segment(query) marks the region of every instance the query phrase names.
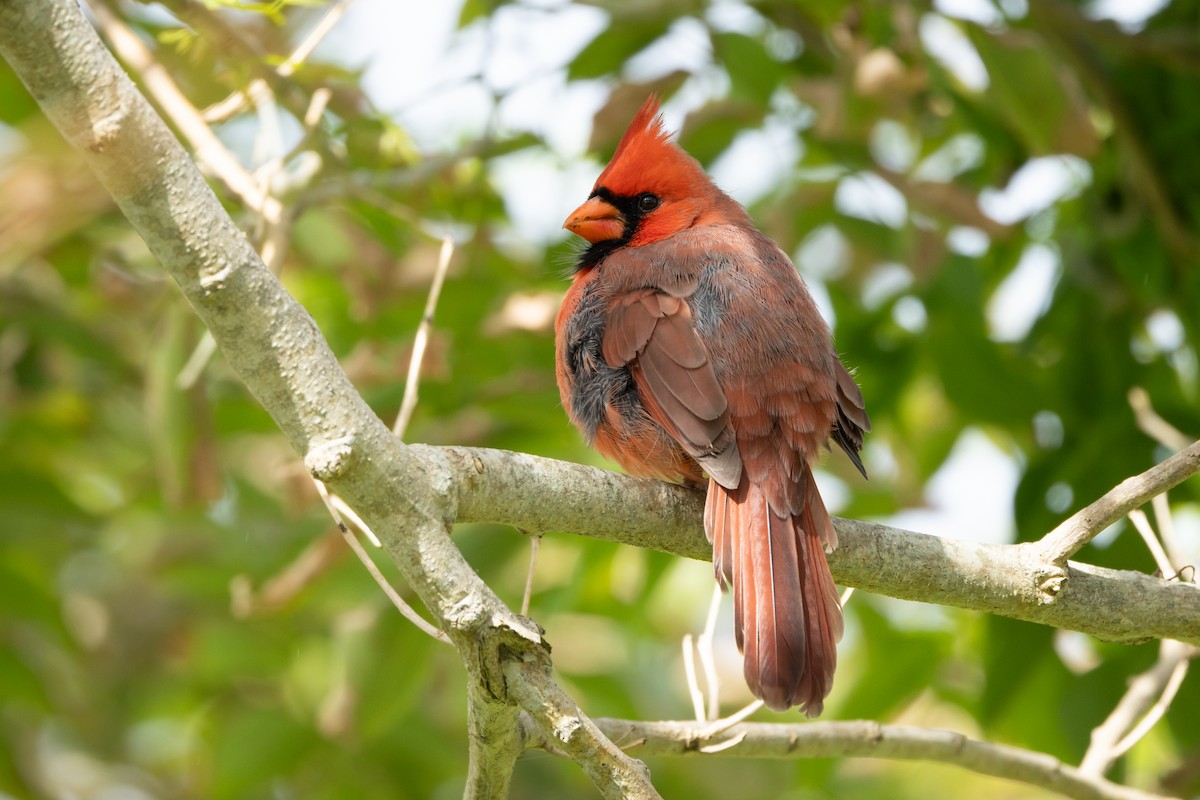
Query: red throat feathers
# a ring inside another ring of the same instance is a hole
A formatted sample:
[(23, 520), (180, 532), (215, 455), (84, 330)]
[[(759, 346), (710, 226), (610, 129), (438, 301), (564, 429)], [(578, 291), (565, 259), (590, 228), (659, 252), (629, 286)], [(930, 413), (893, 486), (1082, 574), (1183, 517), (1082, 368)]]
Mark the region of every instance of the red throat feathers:
[(870, 425), (860, 390), (837, 356), (829, 330), (790, 260), (664, 131), (654, 96), (637, 113), (586, 201), (568, 217), (564, 226), (591, 243), (581, 256), (556, 322), (556, 374), (567, 415), (591, 445), (632, 473), (708, 487), (704, 519), (718, 583), (733, 594), (736, 641), (744, 654), (744, 674), (750, 690), (776, 710), (799, 705), (810, 717), (819, 714), (831, 686), (843, 624), (839, 599), (825, 556), (838, 540), (811, 473), (811, 464), (832, 438), (865, 476), (859, 452)]

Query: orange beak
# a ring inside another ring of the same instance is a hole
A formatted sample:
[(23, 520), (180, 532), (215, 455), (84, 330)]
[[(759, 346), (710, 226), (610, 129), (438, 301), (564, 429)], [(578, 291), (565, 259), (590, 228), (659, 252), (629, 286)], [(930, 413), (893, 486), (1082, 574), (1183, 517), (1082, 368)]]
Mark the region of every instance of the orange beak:
[(611, 204), (597, 197), (592, 197), (574, 211), (562, 226), (592, 243), (621, 238), (624, 233), (625, 223), (618, 209)]

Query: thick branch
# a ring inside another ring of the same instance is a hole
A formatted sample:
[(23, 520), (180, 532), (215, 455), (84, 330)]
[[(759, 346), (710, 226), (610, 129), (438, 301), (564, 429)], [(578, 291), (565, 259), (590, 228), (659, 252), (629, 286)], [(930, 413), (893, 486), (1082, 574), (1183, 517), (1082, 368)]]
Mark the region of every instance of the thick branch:
[[(657, 797), (641, 765), (616, 749), (552, 679), (540, 632), (505, 607), (468, 565), (448, 536), (451, 521), (496, 520), (531, 530), (566, 529), (696, 557), (706, 557), (698, 496), (683, 489), (499, 451), (404, 447), (373, 414), (350, 384), (308, 314), (281, 288), (231, 220), (177, 142), (98, 41), (72, 0), (0, 0), (0, 49), (55, 125), (76, 145), (160, 262), (171, 274), (219, 343), (228, 361), (295, 447), (312, 473), (349, 502), (383, 542), (405, 577), (453, 641), (471, 678), (478, 729), (483, 735), (512, 721), (510, 712), (492, 708), (492, 702), (521, 705), (548, 736), (577, 759), (607, 797)], [(1042, 551), (1032, 545), (1000, 547), (949, 541), (860, 522), (837, 521), (843, 545), (831, 559), (835, 575), (848, 584), (903, 597), (985, 610), (1122, 640), (1159, 636), (1200, 644), (1200, 593), (1193, 587), (1126, 572), (1069, 564), (1070, 580), (1058, 603), (1041, 607), (1033, 581)], [(480, 797), (504, 785), (514, 742), (508, 739), (494, 751), (496, 762), (477, 764)], [(988, 757), (956, 738), (937, 746), (986, 763)], [(1147, 797), (1130, 791), (1126, 794), (1078, 794), (1083, 797)], [(1068, 770), (1048, 763), (1046, 771), (1071, 776)]]
[[(1008, 746), (982, 742), (951, 731), (905, 726), (883, 725), (873, 722), (741, 723), (719, 733), (719, 743), (702, 738), (707, 723), (691, 721), (638, 722), (612, 719), (595, 719), (596, 724), (612, 740), (643, 757), (672, 756), (797, 759), (802, 758), (861, 757), (934, 761), (958, 766), (969, 770), (1039, 786), (1079, 800), (1164, 800), (1161, 796), (1122, 786), (1067, 765), (1052, 756)], [(551, 743), (530, 738), (530, 747), (545, 747)], [(719, 744), (737, 742), (722, 749)]]
[[(422, 463), (393, 436), (353, 388), (310, 316), (282, 287), (231, 220), (184, 151), (97, 38), (73, 0), (0, 0), (0, 50), (55, 126), (77, 147), (161, 264), (172, 275), (250, 391), (274, 419), (314, 475), (344, 498), (377, 534), (406, 579), (456, 645), (474, 687), (501, 702), (513, 702), (502, 666), (505, 660), (534, 658), (545, 646), (538, 631), (507, 609), (468, 565), (448, 535), (455, 510), (450, 475), (436, 465)], [(645, 797), (654, 797), (653, 789), (637, 763), (610, 745), (589, 750), (588, 774), (619, 773)], [(559, 689), (554, 709), (536, 705), (525, 710), (542, 724), (550, 725), (563, 713), (582, 714)], [(501, 782), (503, 769), (479, 765)]]
[[(1066, 571), (1068, 579), (1054, 604), (1044, 604), (1036, 576), (1045, 566), (1037, 544), (990, 545), (913, 533), (869, 522), (834, 519), (841, 546), (828, 557), (837, 582), (902, 599), (951, 605), (1083, 632), (1107, 640), (1124, 642), (1166, 637), (1200, 645), (1200, 588), (1192, 584), (1165, 580), (1140, 573), (1069, 562)], [(629, 478), (599, 469), (497, 450), (413, 446), (425, 462), (444, 464), (458, 493), (458, 522), (500, 522), (531, 532), (564, 531), (708, 561), (712, 553), (701, 526), (703, 496), (697, 492), (651, 480)]]
[(569, 697), (551, 678), (548, 659), (541, 663), (527, 655), (524, 659), (507, 661), (503, 668), (515, 698), (525, 709), (538, 709), (534, 718), (548, 747), (569, 756), (582, 766), (604, 797), (610, 800), (660, 800), (660, 796), (651, 783), (649, 773), (644, 764), (628, 758)]
[[(205, 165), (241, 200), (269, 221), (278, 221), (283, 214), (279, 201), (267, 194), (220, 140), (162, 66), (142, 42), (118, 17), (115, 10), (102, 1), (94, 4), (92, 10), (116, 51), (141, 75), (147, 87), (196, 151), (198, 160)], [(78, 130), (79, 135), (88, 136), (87, 130)]]
[(518, 708), (489, 696), (478, 684), (473, 683), (468, 686), (468, 736), (469, 756), (467, 782), (464, 800), (503, 800), (509, 796), (509, 786), (514, 767), (524, 748), (522, 733), (518, 720)]

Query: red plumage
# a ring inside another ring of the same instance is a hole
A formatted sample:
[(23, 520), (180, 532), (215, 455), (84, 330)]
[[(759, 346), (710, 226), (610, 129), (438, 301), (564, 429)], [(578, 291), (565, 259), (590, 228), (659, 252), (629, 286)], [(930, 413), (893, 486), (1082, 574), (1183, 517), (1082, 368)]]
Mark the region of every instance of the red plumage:
[(819, 713), (832, 681), (843, 618), (824, 552), (836, 546), (836, 536), (809, 467), (831, 436), (863, 470), (858, 454), (869, 423), (860, 391), (835, 352), (827, 326), (787, 256), (756, 228), (742, 207), (714, 185), (697, 162), (669, 140), (658, 116), (658, 101), (651, 97), (637, 113), (588, 199), (564, 224), (592, 244), (582, 255), (556, 322), (557, 380), (567, 414), (594, 447), (632, 473), (703, 485), (707, 473), (706, 532), (713, 545), (716, 578), (734, 597), (736, 639), (745, 656), (745, 677), (752, 692), (776, 710), (798, 705), (811, 716)]

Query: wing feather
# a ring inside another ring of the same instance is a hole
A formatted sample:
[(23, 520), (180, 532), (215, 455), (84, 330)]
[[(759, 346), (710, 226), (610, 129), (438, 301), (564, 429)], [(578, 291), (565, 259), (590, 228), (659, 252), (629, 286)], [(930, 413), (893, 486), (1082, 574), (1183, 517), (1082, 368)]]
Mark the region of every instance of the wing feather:
[(602, 348), (603, 355), (611, 367), (628, 365), (649, 412), (717, 482), (730, 488), (736, 487), (741, 476), (742, 465), (729, 419), (727, 399), (718, 381), (706, 349), (695, 328), (687, 301), (649, 288), (627, 293), (615, 300), (610, 307)]
[(872, 429), (865, 408), (865, 402), (858, 386), (851, 374), (839, 360), (836, 366), (836, 375), (837, 379), (836, 394), (837, 416), (831, 436), (846, 453), (854, 465), (866, 479), (867, 474), (860, 455), (864, 440), (864, 434)]

